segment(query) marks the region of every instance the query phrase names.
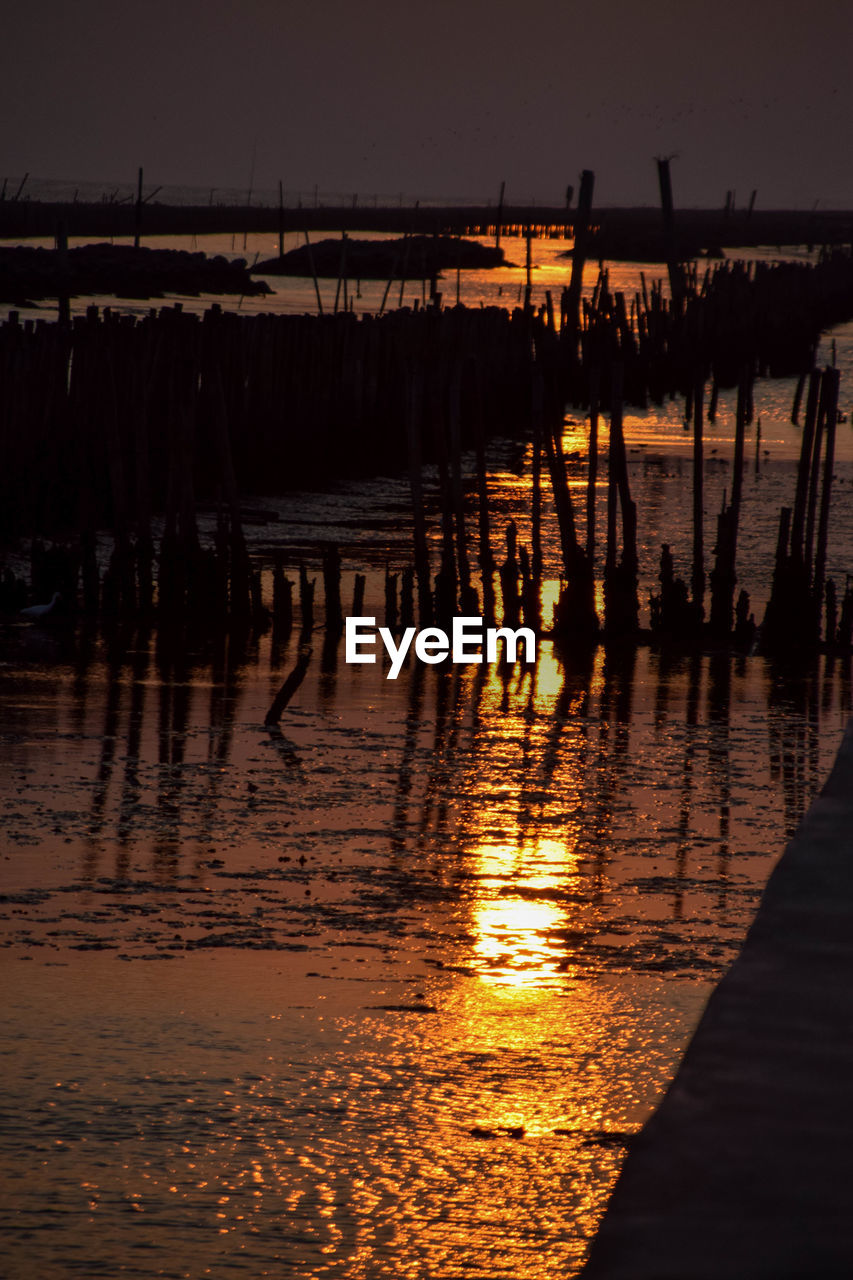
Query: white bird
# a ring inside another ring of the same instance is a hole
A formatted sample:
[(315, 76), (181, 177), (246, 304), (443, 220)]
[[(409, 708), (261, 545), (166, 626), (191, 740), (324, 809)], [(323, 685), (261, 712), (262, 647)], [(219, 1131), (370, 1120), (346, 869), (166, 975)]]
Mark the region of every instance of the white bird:
[(20, 611), (20, 616), (31, 620), (38, 621), (48, 616), (54, 611), (57, 604), (61, 599), (61, 593), (55, 592), (50, 602), (46, 604), (39, 604), (28, 607)]

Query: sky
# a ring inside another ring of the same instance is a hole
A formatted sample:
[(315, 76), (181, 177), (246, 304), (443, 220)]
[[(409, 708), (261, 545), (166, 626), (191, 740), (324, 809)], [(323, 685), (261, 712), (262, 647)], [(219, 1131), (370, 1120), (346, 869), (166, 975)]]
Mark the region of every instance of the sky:
[(359, 193), (359, 197), (495, 200), (504, 180), (508, 201), (559, 204), (584, 167), (596, 171), (596, 204), (656, 204), (655, 156), (671, 154), (675, 203), (687, 206), (721, 206), (730, 188), (744, 204), (755, 187), (758, 208), (853, 207), (850, 136), (853, 123), (853, 4), (848, 0), (647, 0), (643, 3), (541, 0), (298, 0), (41, 0), (5, 8), (0, 56), (0, 177), (15, 187), (26, 171), (37, 178), (133, 185), (141, 164), (147, 183), (261, 190), (282, 183), (287, 192)]

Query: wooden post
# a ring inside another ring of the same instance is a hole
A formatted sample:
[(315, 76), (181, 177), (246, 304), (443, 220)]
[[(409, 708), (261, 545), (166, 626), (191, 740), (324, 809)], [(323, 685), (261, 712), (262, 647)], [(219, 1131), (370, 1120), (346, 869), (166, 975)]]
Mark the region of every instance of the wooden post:
[(304, 564), (300, 564), (299, 571), (300, 604), (301, 616), (301, 633), (306, 634), (312, 631), (314, 626), (314, 605), (315, 583), (314, 579), (309, 580)]
[(281, 715), (303, 681), (312, 655), (311, 647), (303, 646), (300, 650), (297, 663), (280, 688), (264, 720), (265, 727), (272, 727), (278, 725)]
[(823, 375), (825, 391), (823, 412), (825, 420), (826, 443), (823, 480), (812, 591), (812, 596), (815, 612), (815, 625), (819, 630), (821, 606), (823, 598), (827, 548), (829, 515), (834, 461), (834, 449), (836, 432), (839, 377), (839, 371), (834, 368), (827, 368)]
[(501, 181), (496, 224), (495, 247), (496, 251), (500, 250), (501, 233), (502, 229), (503, 212), (505, 189), (505, 181)]
[(532, 387), (532, 441), (531, 498), (531, 575), (537, 590), (542, 578), (542, 551), (541, 528), (542, 496), (541, 491), (541, 465), (544, 407), (543, 399), (544, 389), (541, 376), (536, 369)]
[(134, 248), (138, 249), (140, 245), (142, 214), (143, 201), (142, 197), (143, 185), (143, 168), (139, 166), (138, 173), (138, 180), (137, 197), (135, 205), (134, 238)]
[[(611, 372), (611, 408), (608, 500), (608, 542), (605, 572), (605, 627), (610, 639), (622, 641), (635, 633), (638, 625), (639, 603), (637, 593), (637, 574), (638, 570), (636, 505), (630, 495), (623, 427), (623, 371), (621, 363), (614, 363)], [(616, 561), (616, 510), (617, 496), (622, 516), (622, 553), (618, 565)]]
[(285, 576), (280, 556), (276, 556), (273, 572), (273, 620), (274, 634), (276, 638), (283, 638), (289, 635), (292, 629), (293, 616), (292, 611), (292, 582)]
[(819, 374), (818, 405), (815, 426), (809, 477), (809, 486), (803, 559), (807, 572), (811, 575), (819, 481), (820, 463), (825, 425), (825, 417), (824, 408), (827, 384)]
[(323, 316), (323, 305), (313, 256), (313, 252), (307, 230), (303, 232), (305, 241), (309, 263), (314, 284), (319, 314)]
[(364, 598), (366, 583), (366, 575), (356, 572), (354, 580), (352, 606), (351, 615), (354, 617), (362, 616), (363, 612)]
[(574, 245), (572, 257), (572, 268), (568, 294), (567, 317), (569, 323), (574, 330), (578, 327), (584, 268), (586, 255), (594, 185), (594, 171), (584, 170), (581, 176), (581, 183), (574, 229)]
[(806, 410), (797, 475), (796, 488), (791, 529), (791, 557), (798, 561), (803, 562), (803, 544), (808, 491), (818, 407), (821, 376), (819, 371), (813, 370), (810, 375), (807, 395)]
[(400, 288), (399, 293), (398, 306), (402, 308), (404, 297), (405, 283), (406, 283), (411, 244), (411, 238), (407, 233), (404, 237), (403, 250), (403, 261), (401, 271)]
[(414, 611), (414, 568), (409, 565), (404, 568), (401, 577), (400, 604), (400, 627), (405, 629), (413, 625), (415, 620)]
[(426, 532), (426, 522), (422, 479), (421, 438), (423, 415), (423, 374), (419, 368), (409, 368), (406, 383), (406, 400), (405, 409), (408, 464), (413, 517), (414, 553), (418, 592), (418, 610), (421, 627), (429, 626), (433, 619), (430, 574), (430, 563)]
[(663, 221), (663, 236), (672, 298), (675, 311), (679, 311), (683, 297), (683, 283), (677, 257), (675, 238), (674, 211), (669, 157), (662, 158), (658, 157), (657, 162), (658, 175)]
[(732, 560), (731, 569), (733, 575), (741, 501), (744, 463), (745, 432), (749, 404), (751, 397), (751, 373), (746, 369), (742, 374), (739, 382), (736, 409), (736, 420), (731, 502), (732, 518), (732, 543), (731, 554)]
[(457, 355), (449, 382), (450, 483), (456, 539), (456, 548), (460, 587), (460, 601), (464, 615), (475, 616), (479, 614), (479, 604), (476, 593), (471, 584), (463, 499), (461, 457), (461, 421), (462, 369)]
[(587, 533), (586, 540), (586, 553), (591, 572), (594, 572), (596, 537), (596, 495), (598, 464), (599, 406), (600, 384), (600, 370), (596, 364), (590, 370), (590, 427), (588, 451), (588, 468), (586, 514)]
[(347, 294), (347, 273), (346, 258), (347, 236), (345, 231), (341, 232), (341, 249), (339, 263), (339, 273), (336, 291), (334, 307), (334, 313), (337, 314), (342, 283), (343, 285), (343, 309), (345, 313), (348, 309)]
[(485, 455), (484, 392), (480, 363), (469, 364), (474, 384), (473, 406), (477, 473), (478, 511), (478, 558), (483, 589), (483, 614), (487, 627), (495, 623), (495, 595), (493, 581), (495, 563), (490, 541), (490, 520), (488, 490), (488, 480)]
[(692, 595), (697, 624), (701, 620), (704, 607), (705, 576), (704, 567), (704, 477), (703, 432), (704, 380), (699, 373), (695, 381), (693, 397), (693, 536)]
[[(400, 260), (400, 251), (398, 246), (394, 253), (388, 281), (386, 285), (379, 311), (380, 317), (384, 312), (387, 300)], [(404, 247), (408, 238), (408, 233), (405, 233), (403, 240)]]
[(70, 299), (68, 289), (68, 275), (69, 269), (67, 224), (64, 218), (58, 221), (56, 236), (56, 243), (59, 284), (57, 302), (59, 324), (66, 326), (70, 325)]
[(396, 631), (398, 626), (398, 610), (397, 575), (391, 573), (389, 568), (386, 564), (385, 575), (385, 589), (384, 593), (385, 603), (385, 626), (392, 633)]
[(322, 566), (325, 606), (325, 622), (327, 634), (339, 635), (343, 628), (343, 620), (340, 589), (340, 556), (337, 546), (333, 544), (326, 544), (322, 550)]

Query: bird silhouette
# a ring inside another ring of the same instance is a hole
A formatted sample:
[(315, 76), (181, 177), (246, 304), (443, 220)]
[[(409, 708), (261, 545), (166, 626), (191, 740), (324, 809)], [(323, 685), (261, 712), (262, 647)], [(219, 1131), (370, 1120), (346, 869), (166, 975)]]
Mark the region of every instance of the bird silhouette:
[(25, 608), (20, 611), (20, 616), (33, 621), (38, 621), (43, 619), (54, 613), (58, 604), (61, 600), (61, 594), (56, 591), (49, 603), (38, 604)]

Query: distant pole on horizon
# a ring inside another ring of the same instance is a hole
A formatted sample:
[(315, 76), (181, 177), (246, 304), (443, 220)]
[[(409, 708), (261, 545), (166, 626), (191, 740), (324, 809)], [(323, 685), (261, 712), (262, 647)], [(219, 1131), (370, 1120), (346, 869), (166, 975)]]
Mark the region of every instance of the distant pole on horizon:
[(247, 220), (245, 226), (243, 238), (243, 252), (245, 253), (247, 249), (247, 241), (249, 217), (249, 213), (253, 192), (257, 147), (257, 140), (253, 146), (247, 195)]
[(278, 220), (278, 244), (279, 258), (284, 257), (284, 214), (283, 191), (283, 184), (281, 179), (279, 179), (278, 187), (279, 191)]
[(569, 288), (568, 311), (570, 324), (576, 327), (578, 322), (588, 235), (591, 216), (594, 185), (594, 171), (582, 170), (577, 212), (573, 229), (574, 237), (574, 246), (572, 252), (572, 268)]
[(506, 183), (502, 180), (500, 189), (496, 222), (495, 249), (499, 251), (500, 247), (503, 213), (505, 189)]
[(673, 157), (658, 157), (656, 161), (657, 165), (663, 221), (663, 234), (672, 300), (678, 305), (681, 300), (683, 292), (680, 265), (677, 260), (677, 253), (675, 239), (674, 210), (670, 168), (670, 162)]
[(138, 179), (137, 196), (135, 208), (134, 248), (138, 249), (140, 245), (143, 199), (142, 201), (143, 183), (143, 168), (141, 165), (138, 170)]

